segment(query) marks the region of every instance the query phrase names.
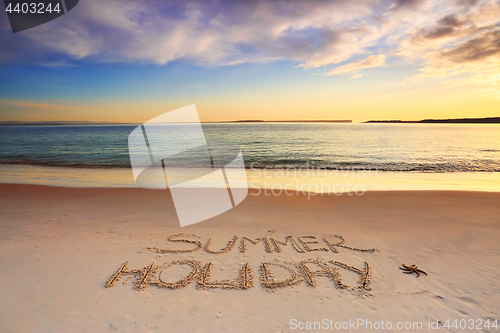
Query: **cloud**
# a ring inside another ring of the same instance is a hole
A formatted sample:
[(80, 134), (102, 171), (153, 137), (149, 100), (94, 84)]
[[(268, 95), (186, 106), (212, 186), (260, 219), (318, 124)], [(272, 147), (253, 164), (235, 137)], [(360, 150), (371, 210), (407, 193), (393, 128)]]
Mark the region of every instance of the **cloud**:
[(470, 39), (458, 46), (453, 48), (441, 51), (442, 57), (453, 63), (461, 63), (482, 61), (495, 56), (495, 58), (500, 56), (500, 29), (496, 30), (490, 31), (481, 34)]
[[(372, 13), (387, 5), (384, 0), (352, 0), (348, 2), (330, 1), (194, 1), (187, 2), (152, 0), (148, 1), (116, 0), (101, 1), (89, 0), (79, 4), (71, 13), (39, 27), (25, 31), (19, 38), (27, 38), (45, 48), (47, 52), (58, 52), (76, 59), (87, 59), (100, 62), (133, 62), (163, 64), (179, 59), (186, 59), (198, 65), (217, 66), (251, 62), (263, 62), (283, 59), (296, 61), (303, 68), (313, 68), (342, 62), (374, 45), (384, 33)], [(10, 45), (3, 44), (3, 48), (8, 49)]]
[(364, 76), (361, 74), (354, 74), (348, 79), (354, 79), (359, 78)]
[(60, 106), (59, 105), (34, 102), (26, 101), (12, 100), (0, 99), (0, 102), (2, 102), (15, 106), (26, 107), (31, 108), (53, 110), (51, 109), (55, 109)]
[(71, 64), (64, 60), (60, 60), (62, 61), (55, 61), (47, 62), (42, 64), (43, 67), (48, 67), (52, 68), (59, 67), (73, 67), (76, 65)]
[(426, 4), (427, 0), (395, 0), (392, 6), (391, 7), (392, 10), (416, 10), (420, 9)]
[(416, 60), (422, 63), (419, 73), (410, 78), (411, 81), (418, 81), (426, 79), (436, 79), (455, 76), (455, 84), (461, 84), (466, 83), (484, 85), (500, 85), (500, 79), (498, 75), (500, 71), (500, 0), (485, 0), (483, 1), (457, 1), (450, 3), (455, 6), (445, 14), (413, 28), (399, 46), (396, 54), (403, 58)]
[(500, 84), (500, 43), (500, 29), (481, 33), (458, 44), (449, 48), (427, 53), (428, 65), (419, 70), (421, 73), (415, 76), (412, 80), (420, 80), (430, 78), (439, 78), (467, 74), (471, 74), (471, 76), (461, 83), (470, 83), (484, 85), (495, 85)]
[[(378, 55), (372, 55), (365, 59), (361, 60), (341, 66), (334, 69), (323, 75), (328, 76), (339, 74), (343, 74), (348, 73), (357, 72), (362, 69), (377, 67), (379, 67), (383, 65), (385, 61), (385, 55), (380, 54)], [(355, 78), (362, 76), (358, 74), (351, 78)]]
[(417, 31), (411, 37), (408, 41), (408, 44), (422, 49), (436, 47), (444, 47), (446, 43), (458, 42), (463, 38), (470, 37), (478, 33), (498, 28), (500, 21), (500, 2), (496, 1), (486, 1), (483, 5), (470, 12), (461, 13), (459, 10), (455, 13), (449, 14), (436, 20), (435, 22), (418, 27)]
[[(176, 1), (172, 0), (85, 0), (69, 13), (51, 22), (15, 35), (6, 30), (0, 30), (0, 62), (36, 59), (41, 64), (50, 64), (52, 59), (67, 58), (59, 64), (76, 63), (82, 59), (93, 62), (118, 62), (163, 65), (176, 60), (184, 60), (196, 65), (207, 66), (219, 66), (287, 60), (304, 69), (327, 67), (327, 75), (353, 73), (359, 78), (359, 70), (383, 65), (387, 56), (398, 58), (403, 63), (419, 64), (422, 70), (410, 80), (428, 79), (468, 73), (470, 82), (490, 84), (497, 81), (491, 71), (498, 70), (497, 32), (500, 28), (500, 0), (359, 0), (341, 1), (333, 0), (287, 1), (253, 0), (245, 1), (211, 0)], [(331, 69), (334, 66), (348, 61), (352, 63)], [(368, 57), (363, 60), (351, 62), (359, 57)]]

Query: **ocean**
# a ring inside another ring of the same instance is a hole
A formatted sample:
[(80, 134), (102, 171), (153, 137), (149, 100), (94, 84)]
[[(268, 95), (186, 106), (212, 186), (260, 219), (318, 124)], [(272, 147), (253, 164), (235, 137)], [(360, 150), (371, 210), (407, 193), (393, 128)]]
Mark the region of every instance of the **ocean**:
[[(414, 172), (437, 173), (464, 172), (500, 172), (500, 124), (374, 124), (308, 123), (206, 123), (202, 125), (207, 142), (227, 142), (236, 144), (241, 148), (247, 168), (317, 168), (330, 170), (335, 169), (375, 169), (382, 172)], [(0, 164), (8, 164), (82, 168), (131, 168), (128, 152), (128, 135), (138, 125), (10, 125), (0, 127)]]
[[(500, 125), (492, 124), (477, 125), (455, 124), (352, 124), (330, 123), (207, 123), (202, 125), (207, 142), (226, 142), (237, 144), (241, 149), (247, 170), (245, 178), (233, 179), (232, 186), (253, 188), (279, 194), (282, 190), (301, 191), (309, 195), (313, 193), (362, 193), (366, 191), (401, 190), (447, 190), (500, 191)], [(137, 187), (130, 165), (128, 146), (128, 135), (139, 125), (48, 125), (26, 126), (0, 126), (0, 183), (29, 184), (69, 187)], [(188, 178), (195, 171), (189, 163), (196, 159), (187, 159), (184, 164), (182, 157), (175, 160)], [(190, 132), (177, 129), (180, 139), (189, 139)], [(208, 183), (200, 186), (213, 186)]]

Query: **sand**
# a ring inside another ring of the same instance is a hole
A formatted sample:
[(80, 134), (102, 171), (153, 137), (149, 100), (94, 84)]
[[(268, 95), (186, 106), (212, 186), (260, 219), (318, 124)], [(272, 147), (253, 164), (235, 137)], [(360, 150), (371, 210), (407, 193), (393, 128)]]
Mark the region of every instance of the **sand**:
[[(285, 189), (304, 191), (308, 191), (312, 193), (334, 193), (363, 190), (370, 191), (408, 191), (421, 190), (432, 191), (436, 190), (465, 191), (500, 192), (500, 172), (451, 172), (447, 173), (427, 172), (387, 172), (368, 169), (364, 171), (355, 171), (349, 168), (336, 171), (332, 170), (304, 169), (293, 169), (287, 172), (286, 169), (256, 169), (252, 168), (246, 170), (246, 179), (240, 178), (235, 181), (236, 185), (240, 187), (272, 190)], [(29, 184), (80, 188), (106, 187), (111, 188), (137, 188), (132, 172), (129, 168), (82, 168), (0, 164), (0, 183), (9, 184)], [(189, 175), (190, 170), (184, 170)]]
[[(138, 189), (86, 188), (64, 188), (30, 185), (3, 185), (0, 189), (0, 318), (1, 332), (287, 332), (322, 324), (306, 331), (328, 331), (325, 325), (345, 325), (339, 332), (375, 332), (374, 325), (391, 322), (394, 332), (397, 323), (422, 322), (421, 332), (448, 331), (442, 326), (457, 319), (474, 320), (475, 326), (482, 321), (500, 319), (500, 193), (444, 191), (403, 191), (367, 192), (361, 196), (317, 195), (309, 198), (305, 195), (281, 196), (250, 195), (236, 208), (204, 222), (183, 228), (179, 226), (169, 192)], [(404, 274), (400, 268), (403, 263), (423, 270), (429, 275)], [(293, 237), (302, 253), (289, 243), (283, 245), (288, 236)], [(437, 330), (430, 330), (427, 325), (441, 321)], [(364, 320), (364, 324), (353, 330), (352, 322)], [(479, 330), (450, 328), (457, 332), (470, 332)], [(187, 239), (193, 242), (167, 241)], [(191, 234), (188, 238), (178, 234)]]

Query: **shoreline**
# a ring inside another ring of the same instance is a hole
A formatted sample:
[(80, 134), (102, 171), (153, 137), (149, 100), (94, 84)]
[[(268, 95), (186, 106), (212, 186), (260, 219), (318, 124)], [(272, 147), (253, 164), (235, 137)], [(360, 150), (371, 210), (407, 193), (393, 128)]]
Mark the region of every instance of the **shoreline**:
[[(458, 172), (450, 173), (394, 172), (371, 170), (350, 169), (346, 170), (317, 170), (297, 169), (290, 171), (278, 169), (246, 169), (247, 179), (236, 179), (236, 187), (246, 187), (268, 191), (297, 191), (316, 193), (338, 193), (383, 191), (422, 191), (429, 190), (452, 191), (471, 191), (500, 192), (500, 172)], [(45, 185), (58, 187), (93, 188), (137, 188), (131, 170), (126, 168), (74, 168), (0, 164), (0, 184), (22, 184)], [(189, 175), (188, 169), (185, 175)]]

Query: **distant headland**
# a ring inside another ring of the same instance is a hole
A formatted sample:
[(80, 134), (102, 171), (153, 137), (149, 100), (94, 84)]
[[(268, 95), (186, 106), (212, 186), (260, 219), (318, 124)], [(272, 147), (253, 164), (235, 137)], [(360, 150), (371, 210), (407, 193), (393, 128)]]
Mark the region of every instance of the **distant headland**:
[(44, 126), (49, 125), (127, 125), (132, 123), (105, 122), (103, 120), (102, 122), (86, 121), (30, 121), (0, 121), (0, 125), (26, 125), (35, 126), (40, 125)]
[[(101, 121), (103, 122), (83, 121), (35, 121), (31, 122), (27, 121), (0, 121), (0, 125), (28, 125), (32, 126), (41, 125), (104, 125), (138, 125), (135, 123), (127, 123), (109, 122)], [(352, 123), (352, 120), (270, 120), (272, 121), (264, 120), (234, 120), (232, 121), (203, 121), (200, 123), (298, 123)]]
[(392, 120), (371, 120), (364, 123), (441, 123), (464, 124), (483, 124), (500, 123), (500, 117), (491, 117), (487, 118), (469, 118), (447, 119), (427, 119), (416, 121)]
[(300, 122), (327, 123), (352, 123), (352, 120), (270, 120), (272, 121), (266, 120), (238, 120), (236, 121), (226, 121), (224, 122), (237, 123), (243, 123), (241, 122), (248, 123), (258, 122), (260, 123), (264, 122), (269, 123), (285, 123)]

